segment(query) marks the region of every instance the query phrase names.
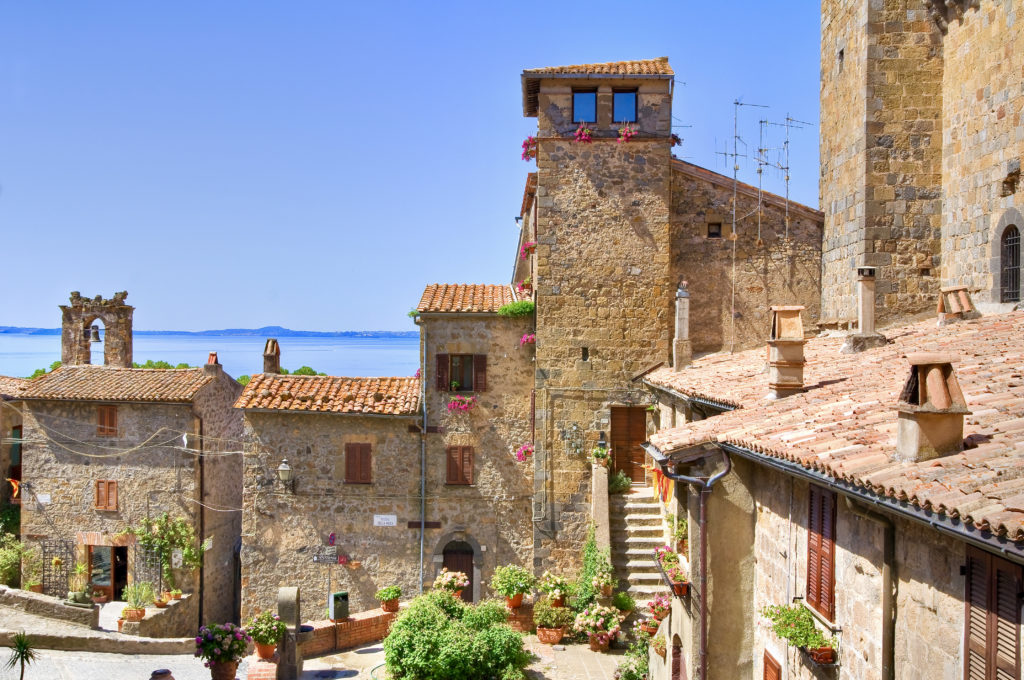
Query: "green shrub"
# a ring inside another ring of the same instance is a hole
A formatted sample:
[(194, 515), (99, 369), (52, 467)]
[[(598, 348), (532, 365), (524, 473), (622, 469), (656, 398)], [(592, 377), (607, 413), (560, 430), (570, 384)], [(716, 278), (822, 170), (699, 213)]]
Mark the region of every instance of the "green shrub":
[(518, 301), (506, 304), (500, 307), (497, 312), (498, 316), (514, 318), (528, 316), (533, 314), (535, 310), (535, 305), (533, 301), (527, 300)]
[(802, 603), (792, 605), (774, 605), (763, 608), (761, 614), (772, 622), (772, 630), (779, 637), (787, 641), (790, 646), (813, 648), (835, 647), (835, 638), (826, 637), (816, 624), (812, 613)]
[(138, 582), (124, 587), (122, 596), (130, 609), (142, 609), (153, 603), (155, 595), (152, 585), (147, 582)]
[(532, 573), (519, 565), (512, 564), (496, 567), (491, 582), (491, 586), (494, 591), (505, 597), (512, 597), (530, 592), (536, 580)]
[(615, 676), (618, 680), (647, 680), (649, 669), (649, 647), (652, 636), (639, 630), (635, 635), (635, 639), (619, 664), (616, 671)]
[(0, 582), (10, 587), (19, 587), (21, 580), (22, 559), (24, 552), (24, 545), (12, 534), (3, 532), (0, 536)]
[(237, 377), (236, 380), (240, 385), (244, 386), (248, 384), (251, 380), (251, 376), (247, 374), (244, 374)]
[(533, 613), (533, 619), (536, 626), (544, 628), (558, 628), (570, 625), (574, 619), (573, 611), (566, 607), (554, 607), (548, 597), (542, 597), (535, 603)]
[(632, 480), (623, 470), (616, 470), (611, 476), (608, 483), (608, 487), (609, 493), (615, 494), (627, 492), (632, 487)]
[(285, 623), (275, 614), (268, 611), (264, 611), (254, 618), (246, 625), (245, 630), (252, 638), (257, 643), (267, 645), (275, 645), (279, 642), (286, 632), (287, 628)]
[(593, 584), (593, 580), (597, 574), (601, 556), (595, 539), (595, 527), (592, 522), (587, 533), (586, 539), (583, 547), (582, 566), (574, 588), (574, 596), (572, 600), (572, 607), (576, 612), (580, 612), (596, 600), (597, 590)]
[(615, 608), (621, 611), (632, 611), (636, 606), (636, 602), (628, 593), (621, 591), (615, 593), (612, 599), (612, 603)]
[(473, 607), (465, 607), (462, 619), (463, 623), (473, 631), (482, 631), (494, 625), (507, 622), (509, 614), (504, 602), (497, 600), (486, 600)]
[(384, 602), (400, 598), (401, 596), (401, 588), (395, 584), (381, 589), (375, 593), (374, 598), (380, 602)]

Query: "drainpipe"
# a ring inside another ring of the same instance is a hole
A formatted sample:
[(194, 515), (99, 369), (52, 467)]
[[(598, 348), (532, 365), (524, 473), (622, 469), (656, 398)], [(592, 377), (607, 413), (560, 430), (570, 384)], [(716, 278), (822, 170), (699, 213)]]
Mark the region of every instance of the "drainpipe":
[(848, 496), (844, 497), (847, 508), (858, 517), (880, 524), (884, 532), (882, 576), (882, 672), (881, 676), (883, 680), (895, 680), (894, 648), (895, 616), (898, 584), (894, 576), (895, 554), (895, 532), (893, 522), (883, 514), (866, 509), (855, 503)]
[(421, 358), (420, 365), (422, 421), (421, 432), (421, 460), (420, 489), (421, 493), (420, 510), (419, 555), (419, 577), (418, 584), (419, 594), (423, 595), (425, 526), (425, 514), (426, 450), (427, 421), (426, 378), (426, 345), (427, 339), (425, 326), (423, 326), (421, 317), (417, 316), (414, 321), (420, 328), (422, 340), (421, 345)]
[(716, 483), (731, 471), (731, 459), (726, 451), (718, 449), (724, 459), (725, 467), (708, 478), (692, 477), (675, 473), (670, 469), (671, 461), (647, 441), (642, 446), (659, 465), (664, 475), (673, 481), (686, 483), (699, 488), (700, 498), (698, 516), (699, 537), (700, 593), (701, 600), (699, 614), (699, 656), (700, 680), (707, 680), (708, 665), (707, 612), (707, 499)]

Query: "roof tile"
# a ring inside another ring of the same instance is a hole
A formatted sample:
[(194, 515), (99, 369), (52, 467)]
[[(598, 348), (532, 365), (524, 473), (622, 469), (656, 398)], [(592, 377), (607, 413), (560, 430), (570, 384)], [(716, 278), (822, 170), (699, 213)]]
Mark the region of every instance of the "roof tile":
[(305, 412), (379, 415), (415, 415), (419, 409), (420, 379), (412, 377), (346, 377), (257, 374), (252, 378), (235, 404), (235, 408)]
[(510, 285), (480, 284), (432, 284), (427, 286), (416, 310), (421, 313), (496, 313), (501, 306), (516, 301), (516, 297)]
[(60, 366), (49, 373), (27, 382), (21, 394), (24, 399), (142, 402), (163, 402), (182, 403), (191, 401), (202, 387), (213, 380), (213, 376), (205, 374), (202, 368), (178, 369), (141, 369), (86, 365)]

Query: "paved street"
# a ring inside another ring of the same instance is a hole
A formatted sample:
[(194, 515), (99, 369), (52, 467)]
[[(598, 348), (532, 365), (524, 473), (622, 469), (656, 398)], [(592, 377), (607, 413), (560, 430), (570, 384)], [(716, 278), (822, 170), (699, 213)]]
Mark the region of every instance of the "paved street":
[[(175, 680), (209, 680), (210, 672), (201, 661), (190, 655), (127, 655), (73, 651), (37, 650), (38, 660), (26, 669), (25, 680), (148, 680), (153, 670), (167, 668), (172, 670)], [(0, 680), (19, 680), (19, 670), (0, 668)], [(9, 650), (0, 648), (0, 664), (5, 663), (9, 655)], [(242, 666), (238, 677), (244, 680), (246, 671)]]

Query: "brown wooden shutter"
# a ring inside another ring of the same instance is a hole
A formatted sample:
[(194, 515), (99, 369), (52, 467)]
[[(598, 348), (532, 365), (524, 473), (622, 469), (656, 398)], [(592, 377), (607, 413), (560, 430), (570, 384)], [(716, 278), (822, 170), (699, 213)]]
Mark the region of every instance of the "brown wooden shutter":
[(117, 427), (116, 406), (98, 406), (97, 436), (116, 436), (117, 432)]
[(436, 381), (437, 391), (444, 392), (450, 391), (449, 366), (449, 354), (436, 354), (436, 373), (437, 377)]
[(821, 518), (821, 512), (820, 493), (816, 487), (811, 486), (809, 490), (809, 506), (807, 544), (807, 576), (805, 596), (807, 603), (820, 611), (820, 604), (818, 600), (821, 584), (820, 568), (821, 540), (820, 530)]
[(117, 481), (109, 481), (107, 484), (107, 509), (112, 510), (117, 510), (118, 504), (118, 496)]
[(834, 620), (834, 572), (835, 494), (811, 485), (809, 492), (808, 551), (806, 601), (829, 620)]
[(983, 680), (988, 677), (986, 672), (988, 640), (988, 595), (989, 587), (988, 580), (991, 556), (985, 552), (969, 547), (967, 555), (967, 572), (965, 601), (966, 611), (965, 636), (965, 678)]
[(467, 446), (463, 446), (462, 451), (461, 469), (462, 475), (462, 482), (466, 484), (473, 484), (474, 452), (473, 447)]
[(359, 481), (362, 483), (372, 483), (372, 469), (371, 448), (371, 444), (361, 444), (359, 447), (360, 471)]
[(106, 486), (104, 481), (100, 480), (95, 482), (95, 492), (94, 507), (98, 509), (102, 509), (106, 507)]
[(345, 446), (345, 483), (358, 483), (359, 479), (359, 448), (357, 444), (347, 443)]
[(1020, 599), (1022, 576), (1021, 567), (974, 547), (967, 547), (967, 573), (965, 603), (966, 612), (965, 633), (965, 677), (971, 680), (1001, 680), (1020, 677), (1021, 668), (1019, 635), (1020, 631)]
[(461, 476), (460, 469), (461, 465), (461, 452), (459, 447), (446, 447), (446, 461), (447, 467), (446, 482), (450, 484), (459, 483)]
[(991, 576), (993, 583), (993, 625), (990, 631), (995, 661), (995, 677), (999, 679), (1006, 678), (1019, 679), (1021, 669), (1019, 635), (1021, 579), (1021, 567), (998, 558), (993, 558), (993, 572)]
[(473, 355), (473, 370), (474, 390), (479, 392), (486, 391), (487, 387), (486, 367), (487, 361), (487, 355), (481, 354)]
[(763, 658), (763, 680), (781, 680), (781, 666), (777, 660), (773, 658), (769, 652), (765, 650)]

